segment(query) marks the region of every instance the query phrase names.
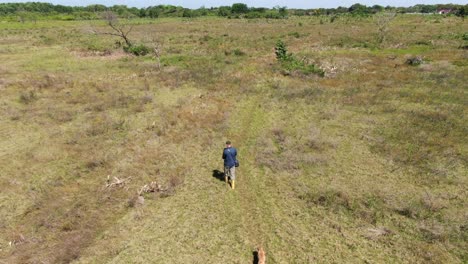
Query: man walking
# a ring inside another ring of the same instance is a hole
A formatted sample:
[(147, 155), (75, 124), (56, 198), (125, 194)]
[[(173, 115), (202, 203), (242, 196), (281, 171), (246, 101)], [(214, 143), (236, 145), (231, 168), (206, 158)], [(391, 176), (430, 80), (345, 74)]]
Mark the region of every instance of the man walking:
[(229, 179), (230, 180), (232, 189), (236, 188), (235, 187), (235, 166), (237, 161), (236, 156), (237, 158), (237, 149), (233, 148), (230, 141), (226, 141), (226, 148), (224, 149), (222, 158), (224, 159), (224, 170), (225, 180), (227, 184)]

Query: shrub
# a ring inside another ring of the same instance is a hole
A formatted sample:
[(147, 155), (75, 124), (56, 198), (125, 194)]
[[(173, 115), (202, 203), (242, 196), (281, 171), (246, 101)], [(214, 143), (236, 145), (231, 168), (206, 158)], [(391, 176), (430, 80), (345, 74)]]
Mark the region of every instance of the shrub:
[(287, 35), (292, 36), (296, 38), (300, 38), (301, 37), (300, 33), (296, 32), (292, 32)]
[(243, 56), (247, 54), (243, 51), (239, 49), (235, 49), (234, 51), (233, 49), (233, 54), (236, 56)]
[(304, 74), (304, 75), (317, 74), (322, 77), (324, 76), (325, 72), (320, 68), (314, 64), (309, 63), (304, 59), (300, 60), (295, 57), (290, 53), (288, 53), (287, 48), (283, 41), (278, 40), (275, 49), (276, 58), (280, 63), (283, 69), (285, 69), (288, 73), (294, 72), (298, 72)]
[(424, 61), (422, 57), (420, 56), (414, 56), (416, 57), (411, 57), (407, 59), (405, 63), (408, 65), (415, 66), (421, 65)]
[(37, 96), (35, 92), (33, 91), (30, 91), (26, 92), (22, 92), (19, 97), (19, 101), (24, 104), (28, 104), (33, 102), (33, 101), (37, 100)]
[(283, 63), (283, 68), (290, 72), (297, 71), (305, 75), (316, 74), (322, 77), (326, 74), (325, 73), (322, 69), (315, 65), (306, 63), (304, 60), (298, 60), (294, 58), (290, 61), (286, 63)]
[(292, 54), (289, 54), (288, 55), (286, 46), (284, 42), (280, 40), (278, 40), (276, 44), (275, 51), (276, 56), (277, 60), (281, 61), (285, 61), (290, 59), (292, 56)]
[(143, 44), (138, 44), (140, 45), (135, 45), (124, 47), (124, 50), (125, 52), (133, 54), (137, 56), (144, 56), (150, 53), (151, 51), (151, 49)]
[(468, 33), (465, 33), (461, 36), (462, 40), (468, 41)]

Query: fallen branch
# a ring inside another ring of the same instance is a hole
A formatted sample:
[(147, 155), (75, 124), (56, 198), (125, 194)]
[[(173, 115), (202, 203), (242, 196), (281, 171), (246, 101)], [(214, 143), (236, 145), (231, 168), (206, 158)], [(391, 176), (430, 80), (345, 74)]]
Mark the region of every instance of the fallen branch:
[(108, 175), (107, 181), (106, 188), (111, 188), (115, 186), (117, 187), (121, 187), (125, 185), (127, 181), (128, 181), (132, 178), (130, 177), (129, 177), (125, 179), (120, 179), (116, 177), (113, 177), (113, 182), (110, 181), (110, 175)]
[(26, 238), (21, 234), (17, 236), (16, 239), (9, 241), (9, 246), (12, 247), (18, 245), (20, 245), (26, 242)]
[(140, 196), (142, 196), (143, 193), (158, 192), (165, 191), (165, 189), (163, 189), (161, 185), (153, 181), (149, 184), (144, 185), (139, 191), (138, 194)]

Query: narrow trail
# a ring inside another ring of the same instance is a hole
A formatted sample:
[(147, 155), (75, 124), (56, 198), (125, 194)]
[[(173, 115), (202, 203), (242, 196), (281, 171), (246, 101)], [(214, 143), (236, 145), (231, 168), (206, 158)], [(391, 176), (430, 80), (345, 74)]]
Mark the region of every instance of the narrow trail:
[[(268, 112), (259, 107), (259, 99), (251, 99), (239, 101), (230, 116), (230, 126), (227, 134), (215, 133), (209, 146), (195, 146), (181, 150), (178, 160), (187, 161), (187, 166), (191, 168), (183, 184), (174, 196), (162, 199), (148, 200), (141, 209), (137, 208), (122, 219), (115, 227), (105, 232), (83, 255), (88, 257), (80, 259), (77, 263), (94, 263), (98, 262), (119, 263), (126, 263), (130, 260), (135, 263), (252, 263), (254, 250), (259, 246), (263, 246), (266, 250), (269, 263), (302, 263), (290, 261), (297, 252), (289, 252), (289, 248), (300, 248), (302, 253), (308, 249), (301, 249), (303, 242), (296, 238), (313, 240), (308, 233), (304, 234), (295, 229), (308, 230), (303, 222), (291, 222), (288, 204), (280, 190), (287, 187), (276, 181), (256, 166), (255, 161), (257, 142), (271, 122)], [(228, 137), (239, 151), (239, 158), (241, 165), (237, 172), (236, 190), (231, 190), (221, 177), (222, 163), (221, 155), (224, 142)], [(202, 153), (202, 155), (193, 155), (193, 153)], [(280, 257), (275, 259), (275, 254)]]
[(241, 213), (241, 219), (248, 244), (256, 247), (262, 245), (265, 241), (263, 224), (267, 216), (265, 211), (261, 210), (260, 204), (266, 205), (261, 196), (262, 192), (267, 190), (263, 186), (261, 177), (255, 169), (255, 147), (258, 135), (264, 125), (265, 119), (264, 112), (257, 110), (257, 100), (246, 101), (239, 109), (243, 109), (231, 119), (238, 121), (233, 123), (234, 131), (232, 132), (234, 141), (241, 150), (239, 157), (242, 162), (242, 166), (238, 171), (239, 178), (238, 183), (238, 187), (236, 191), (237, 200), (235, 202)]

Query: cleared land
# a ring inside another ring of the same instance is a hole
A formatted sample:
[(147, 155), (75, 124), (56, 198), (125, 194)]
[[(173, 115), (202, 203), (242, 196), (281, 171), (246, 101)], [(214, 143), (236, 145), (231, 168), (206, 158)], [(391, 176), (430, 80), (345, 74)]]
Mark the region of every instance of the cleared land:
[[(162, 71), (152, 57), (130, 57), (114, 46), (116, 39), (90, 34), (92, 28), (105, 29), (99, 22), (74, 22), (0, 23), (0, 263), (252, 263), (255, 248), (263, 244), (269, 263), (461, 263), (468, 262), (467, 123), (468, 54), (466, 49), (468, 22), (452, 17), (407, 15), (397, 17), (390, 25), (386, 42), (377, 49), (377, 25), (374, 19), (338, 18), (331, 23), (327, 18), (291, 18), (287, 20), (230, 20), (218, 18), (137, 20), (130, 38), (150, 45), (153, 38), (163, 42)], [(325, 69), (325, 77), (284, 74), (275, 59), (274, 48), (278, 39), (282, 39), (297, 57), (305, 57)], [(222, 170), (221, 153), (225, 139), (230, 139), (239, 150), (241, 165), (236, 191), (228, 189), (217, 170)], [(154, 180), (167, 191), (146, 194), (143, 206), (137, 200), (137, 190)], [(106, 188), (107, 175), (127, 180), (125, 185)], [(406, 59), (421, 56), (425, 62), (418, 66), (405, 65)]]

